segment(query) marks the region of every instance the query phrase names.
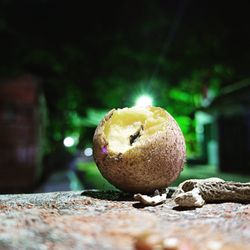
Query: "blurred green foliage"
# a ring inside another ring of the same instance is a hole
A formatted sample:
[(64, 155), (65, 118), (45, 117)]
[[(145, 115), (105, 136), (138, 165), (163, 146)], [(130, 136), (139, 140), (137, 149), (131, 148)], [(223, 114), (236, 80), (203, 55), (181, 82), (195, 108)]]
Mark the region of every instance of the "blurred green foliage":
[(84, 172), (84, 183), (82, 183), (84, 186), (85, 182), (89, 182), (94, 188), (102, 190), (111, 190), (116, 188), (108, 182), (100, 173), (95, 164), (91, 162), (86, 163), (82, 162), (79, 162), (77, 165), (77, 170), (82, 172), (83, 174)]
[[(249, 74), (249, 37), (244, 32), (249, 22), (244, 22), (243, 15), (231, 21), (236, 6), (227, 2), (227, 12), (223, 11), (225, 7), (223, 3), (216, 3), (216, 9), (212, 2), (208, 1), (204, 4), (191, 1), (118, 1), (109, 6), (106, 2), (99, 2), (97, 8), (96, 3), (88, 2), (82, 7), (80, 3), (72, 3), (62, 0), (60, 4), (56, 1), (0, 1), (0, 30), (1, 42), (0, 51), (1, 57), (0, 76), (8, 76), (31, 72), (41, 77), (44, 82), (43, 86), (46, 97), (49, 117), (48, 132), (49, 141), (47, 152), (53, 153), (61, 145), (64, 138), (72, 135), (79, 138), (79, 147), (90, 144), (95, 127), (105, 112), (112, 108), (132, 106), (139, 95), (148, 94), (154, 98), (154, 105), (164, 107), (175, 117), (182, 129), (186, 138), (188, 155), (193, 157), (197, 154), (195, 130), (195, 123), (192, 114), (199, 107), (208, 104), (211, 99), (219, 93), (221, 87)], [(244, 39), (233, 39), (235, 46), (229, 43), (233, 38), (238, 37), (241, 31)]]
[(212, 69), (208, 70), (192, 72), (188, 78), (182, 79), (174, 85), (163, 81), (160, 76), (149, 83), (145, 81), (141, 80), (132, 84), (126, 84), (126, 80), (122, 78), (117, 78), (112, 75), (95, 80), (96, 88), (100, 90), (94, 96), (102, 103), (99, 107), (86, 107), (81, 110), (80, 106), (82, 102), (83, 94), (77, 86), (73, 84), (67, 85), (63, 89), (61, 96), (54, 105), (55, 112), (50, 120), (50, 128), (53, 141), (62, 142), (63, 138), (67, 136), (74, 136), (83, 138), (79, 142), (79, 148), (91, 144), (93, 133), (95, 128), (103, 117), (110, 109), (127, 106), (133, 106), (137, 97), (143, 94), (149, 94), (154, 100), (154, 105), (163, 107), (174, 117), (180, 126), (184, 134), (186, 140), (188, 157), (194, 157), (198, 156), (199, 152), (196, 145), (195, 120), (193, 114), (195, 110), (208, 104), (203, 101), (205, 100), (209, 103), (214, 97), (218, 95), (221, 85), (227, 76), (227, 69), (221, 65), (215, 65)]

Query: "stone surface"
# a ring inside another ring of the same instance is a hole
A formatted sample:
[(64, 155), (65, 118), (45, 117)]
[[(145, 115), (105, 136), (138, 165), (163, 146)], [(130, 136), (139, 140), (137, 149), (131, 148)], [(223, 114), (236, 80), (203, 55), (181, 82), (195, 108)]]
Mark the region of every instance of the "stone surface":
[(245, 250), (250, 249), (250, 204), (230, 203), (206, 204), (201, 208), (182, 210), (176, 206), (172, 199), (168, 199), (166, 203), (153, 207), (143, 207), (133, 200), (131, 196), (116, 192), (105, 192), (88, 190), (83, 192), (67, 192), (20, 195), (0, 195), (0, 249), (112, 249), (116, 250), (123, 249), (168, 249), (191, 250), (195, 249), (212, 250)]

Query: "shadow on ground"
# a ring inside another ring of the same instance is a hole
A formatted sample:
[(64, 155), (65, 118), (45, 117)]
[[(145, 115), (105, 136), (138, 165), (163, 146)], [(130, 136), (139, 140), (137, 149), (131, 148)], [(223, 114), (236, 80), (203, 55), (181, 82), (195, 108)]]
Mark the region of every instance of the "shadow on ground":
[(103, 200), (118, 201), (134, 201), (133, 196), (132, 194), (121, 192), (123, 191), (109, 190), (105, 191), (104, 189), (103, 191), (97, 190), (86, 190), (82, 192), (81, 195), (93, 198), (95, 198)]

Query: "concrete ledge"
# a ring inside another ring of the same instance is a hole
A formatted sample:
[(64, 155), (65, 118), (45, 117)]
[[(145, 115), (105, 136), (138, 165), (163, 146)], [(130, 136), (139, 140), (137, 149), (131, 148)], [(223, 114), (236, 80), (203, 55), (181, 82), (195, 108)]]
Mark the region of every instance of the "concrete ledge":
[(133, 200), (131, 196), (117, 191), (108, 191), (85, 190), (87, 191), (13, 195), (0, 195), (0, 249), (109, 249), (179, 249), (183, 250), (200, 249), (216, 250), (220, 249), (227, 250), (233, 249), (245, 250), (250, 249), (250, 204), (228, 203), (208, 204), (201, 208), (186, 210), (179, 209), (172, 200), (168, 199), (166, 203), (155, 207), (143, 207)]

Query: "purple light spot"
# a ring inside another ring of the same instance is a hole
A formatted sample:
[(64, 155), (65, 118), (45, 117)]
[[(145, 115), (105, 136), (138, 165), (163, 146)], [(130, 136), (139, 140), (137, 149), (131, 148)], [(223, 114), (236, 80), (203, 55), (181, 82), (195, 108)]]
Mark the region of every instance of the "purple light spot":
[(103, 154), (107, 154), (108, 153), (107, 146), (103, 146), (102, 148), (102, 152)]

